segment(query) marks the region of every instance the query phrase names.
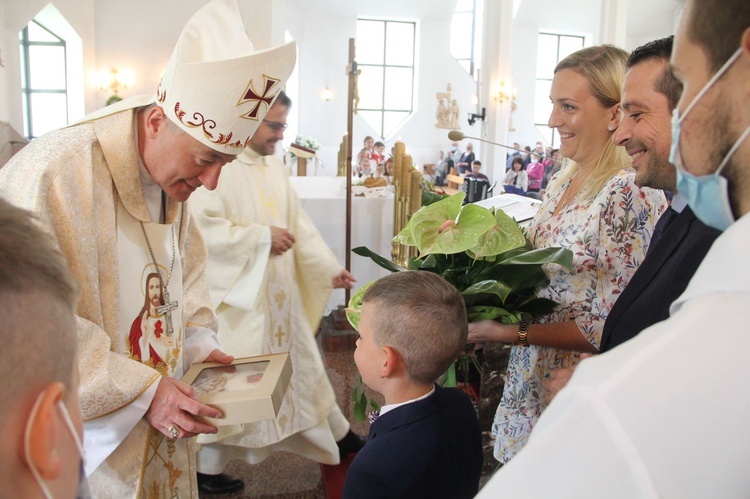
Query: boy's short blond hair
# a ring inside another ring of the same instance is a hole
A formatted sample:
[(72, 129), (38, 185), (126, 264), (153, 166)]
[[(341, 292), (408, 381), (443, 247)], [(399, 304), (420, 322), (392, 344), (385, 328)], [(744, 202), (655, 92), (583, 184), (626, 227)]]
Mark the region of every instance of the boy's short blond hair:
[(399, 353), (412, 380), (422, 384), (434, 383), (450, 366), (467, 345), (468, 323), (464, 301), (458, 290), (438, 275), (425, 271), (402, 271), (377, 280), (365, 293), (362, 302), (377, 306), (376, 314), (372, 318), (373, 339), (378, 346), (391, 346)]

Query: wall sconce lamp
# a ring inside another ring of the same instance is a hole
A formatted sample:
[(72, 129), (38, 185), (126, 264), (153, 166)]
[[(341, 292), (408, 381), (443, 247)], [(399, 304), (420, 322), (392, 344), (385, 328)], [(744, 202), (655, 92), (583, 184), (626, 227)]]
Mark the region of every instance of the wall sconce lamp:
[(504, 78), (500, 83), (500, 84), (495, 87), (495, 91), (493, 93), (496, 102), (501, 104), (510, 99), (515, 97), (515, 91), (511, 94), (509, 86)]
[(328, 86), (322, 91), (321, 96), (324, 101), (331, 101), (333, 97), (333, 93), (329, 87)]
[(98, 85), (100, 90), (113, 92), (107, 101), (107, 105), (123, 99), (119, 94), (120, 91), (126, 89), (133, 81), (133, 77), (131, 72), (126, 70), (126, 71), (121, 72), (114, 68), (108, 72), (104, 71), (100, 71), (97, 76)]
[(486, 109), (482, 106), (481, 113), (481, 114), (472, 113), (468, 113), (468, 122), (470, 126), (474, 125), (477, 119), (484, 121), (486, 119), (486, 115), (485, 113)]

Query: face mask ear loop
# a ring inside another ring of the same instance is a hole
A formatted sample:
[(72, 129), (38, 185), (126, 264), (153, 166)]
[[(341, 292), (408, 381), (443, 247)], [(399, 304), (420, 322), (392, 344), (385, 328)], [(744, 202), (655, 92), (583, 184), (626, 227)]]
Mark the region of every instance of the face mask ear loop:
[(83, 446), (74, 425), (66, 408), (61, 399), (58, 403), (58, 407), (75, 443), (81, 457), (83, 465), (85, 465), (86, 460)]
[(704, 86), (693, 99), (679, 119), (681, 123), (684, 119), (689, 112), (700, 99), (713, 85), (740, 56), (744, 50), (740, 47), (721, 67)]
[(738, 139), (726, 155), (721, 163), (715, 172), (716, 175), (720, 174), (720, 173), (729, 161), (733, 155), (750, 133), (750, 127), (748, 127)]
[(24, 437), (24, 451), (28, 466), (38, 485), (47, 499), (53, 499), (51, 494), (33, 462), (30, 450), (30, 443), (32, 427), (45, 393), (43, 390), (38, 396), (33, 406), (25, 428)]

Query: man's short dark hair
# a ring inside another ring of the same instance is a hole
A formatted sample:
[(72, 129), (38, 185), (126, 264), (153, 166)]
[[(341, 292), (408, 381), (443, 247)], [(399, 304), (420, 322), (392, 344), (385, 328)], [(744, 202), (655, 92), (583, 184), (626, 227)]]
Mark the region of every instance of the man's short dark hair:
[(472, 162), (472, 166), (475, 165), (476, 165), (481, 167), (482, 165), (481, 161), (477, 160), (475, 160)]
[(715, 73), (739, 48), (743, 33), (750, 25), (750, 7), (747, 0), (692, 0), (691, 18), (687, 20), (687, 36), (693, 42), (701, 46), (707, 56), (710, 68)]
[(659, 60), (666, 63), (664, 70), (655, 83), (655, 90), (663, 95), (667, 98), (670, 110), (675, 108), (682, 92), (682, 84), (674, 76), (669, 68), (668, 64), (671, 56), (673, 45), (673, 35), (665, 38), (652, 41), (638, 47), (631, 53), (627, 62), (627, 68), (629, 69), (640, 63), (652, 60)]
[(284, 91), (280, 91), (278, 96), (275, 102), (273, 103), (278, 103), (278, 104), (288, 108), (291, 108), (292, 104), (292, 101)]

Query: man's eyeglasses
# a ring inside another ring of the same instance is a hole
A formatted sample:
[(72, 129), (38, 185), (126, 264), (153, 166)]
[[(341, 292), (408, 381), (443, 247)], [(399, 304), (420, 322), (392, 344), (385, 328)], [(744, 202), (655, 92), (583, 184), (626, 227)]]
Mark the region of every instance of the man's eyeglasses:
[(288, 126), (288, 124), (284, 123), (269, 121), (264, 119), (263, 122), (264, 123), (270, 128), (274, 131), (285, 131)]

